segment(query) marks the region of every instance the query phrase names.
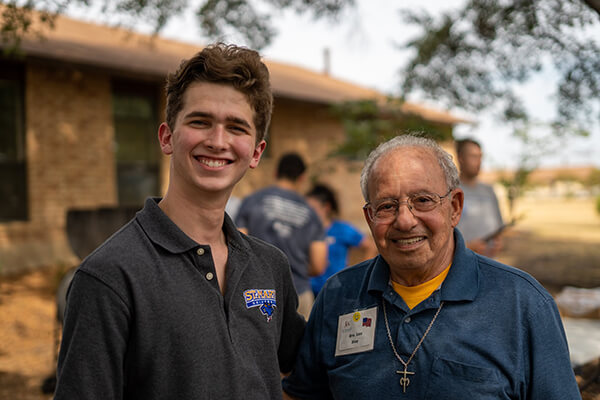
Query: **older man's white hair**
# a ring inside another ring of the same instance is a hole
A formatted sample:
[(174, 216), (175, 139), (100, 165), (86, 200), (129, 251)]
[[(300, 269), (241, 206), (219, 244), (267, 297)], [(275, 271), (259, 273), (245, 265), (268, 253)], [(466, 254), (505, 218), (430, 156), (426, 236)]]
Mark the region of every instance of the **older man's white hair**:
[(402, 134), (391, 139), (381, 144), (371, 152), (365, 162), (361, 173), (360, 182), (361, 190), (365, 201), (369, 202), (368, 187), (368, 183), (373, 167), (378, 159), (385, 154), (393, 150), (403, 147), (419, 147), (431, 149), (444, 173), (448, 191), (457, 188), (460, 183), (459, 176), (457, 168), (452, 159), (452, 156), (441, 147), (438, 143), (431, 139), (413, 134)]

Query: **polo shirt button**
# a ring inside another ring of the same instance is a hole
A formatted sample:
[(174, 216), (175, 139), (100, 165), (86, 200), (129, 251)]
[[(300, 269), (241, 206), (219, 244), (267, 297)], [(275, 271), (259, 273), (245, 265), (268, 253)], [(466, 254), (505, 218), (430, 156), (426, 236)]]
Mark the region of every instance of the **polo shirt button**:
[(411, 321), (411, 317), (406, 317), (408, 318), (405, 318), (404, 322), (406, 323), (410, 323)]
[(201, 256), (205, 253), (205, 250), (202, 248), (198, 248), (197, 250), (197, 254)]
[(208, 272), (206, 275), (206, 279), (210, 281), (211, 280), (214, 278), (214, 274), (212, 272)]

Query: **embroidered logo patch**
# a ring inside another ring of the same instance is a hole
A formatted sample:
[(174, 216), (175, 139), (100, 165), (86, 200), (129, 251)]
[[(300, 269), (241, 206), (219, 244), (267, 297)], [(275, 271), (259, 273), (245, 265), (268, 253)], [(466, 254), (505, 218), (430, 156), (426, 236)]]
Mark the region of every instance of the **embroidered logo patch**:
[(276, 304), (276, 291), (273, 289), (250, 289), (243, 292), (245, 302), (248, 309), (255, 307), (258, 307), (262, 314), (266, 316), (267, 322), (271, 321)]

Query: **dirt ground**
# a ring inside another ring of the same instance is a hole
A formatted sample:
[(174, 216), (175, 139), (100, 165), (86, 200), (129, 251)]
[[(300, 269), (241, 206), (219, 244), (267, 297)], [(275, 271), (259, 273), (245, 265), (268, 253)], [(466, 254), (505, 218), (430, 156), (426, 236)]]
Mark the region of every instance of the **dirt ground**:
[[(600, 287), (600, 217), (594, 212), (593, 200), (556, 200), (524, 199), (519, 204), (515, 214), (521, 216), (516, 226), (505, 234), (505, 249), (498, 259), (529, 272), (555, 295), (566, 285), (582, 287)], [(41, 392), (43, 380), (54, 372), (57, 325), (55, 321), (55, 292), (65, 267), (50, 266), (43, 269), (11, 277), (0, 277), (0, 400), (46, 400), (52, 397)], [(587, 385), (582, 394), (583, 400), (600, 400), (600, 379), (591, 379), (600, 371), (595, 361), (577, 370), (581, 385)]]
[(38, 271), (8, 278), (2, 277), (0, 284), (0, 400), (42, 400), (51, 399), (50, 395), (43, 395), (41, 388), (42, 381), (53, 372), (55, 361), (55, 331), (57, 327), (55, 320), (56, 313), (54, 295), (60, 271), (56, 268), (49, 267)]

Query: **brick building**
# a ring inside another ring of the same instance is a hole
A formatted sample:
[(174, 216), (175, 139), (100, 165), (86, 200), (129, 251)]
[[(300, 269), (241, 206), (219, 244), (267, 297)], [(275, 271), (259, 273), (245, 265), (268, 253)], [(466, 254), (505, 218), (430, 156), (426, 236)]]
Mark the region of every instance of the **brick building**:
[[(157, 141), (157, 127), (163, 119), (164, 102), (163, 85), (166, 74), (176, 68), (181, 60), (189, 57), (199, 50), (197, 46), (59, 17), (53, 30), (47, 30), (42, 38), (24, 37), (18, 57), (0, 56), (0, 224), (0, 274), (50, 265), (74, 265), (80, 261), (72, 251), (65, 231), (67, 210), (123, 206), (140, 206), (147, 195), (161, 195), (166, 187), (168, 176), (168, 159), (161, 155)], [(310, 165), (310, 176), (333, 185), (342, 200), (342, 215), (363, 227), (359, 183), (360, 162), (351, 163), (327, 156), (345, 138), (341, 122), (329, 111), (331, 104), (344, 100), (363, 99), (384, 99), (381, 93), (308, 70), (267, 60), (275, 95), (275, 108), (268, 139), (268, 150), (258, 169), (249, 172), (236, 189), (235, 195), (240, 197), (273, 182), (273, 166), (280, 155), (291, 149), (303, 154)], [(405, 102), (403, 110), (446, 130), (451, 138), (452, 127), (461, 121), (446, 113)]]

